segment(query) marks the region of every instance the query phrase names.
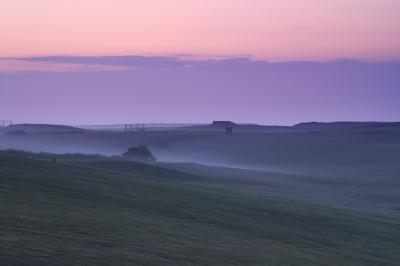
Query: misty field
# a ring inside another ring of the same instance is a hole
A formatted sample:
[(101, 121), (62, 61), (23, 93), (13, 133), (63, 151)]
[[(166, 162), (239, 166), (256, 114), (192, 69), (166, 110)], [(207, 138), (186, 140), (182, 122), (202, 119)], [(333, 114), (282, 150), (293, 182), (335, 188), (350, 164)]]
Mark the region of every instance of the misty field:
[[(276, 128), (261, 128), (247, 127), (229, 136), (220, 131), (204, 128), (149, 132), (111, 132), (84, 130), (64, 126), (26, 125), (5, 128), (0, 135), (0, 190), (2, 199), (0, 203), (0, 265), (397, 265), (400, 260), (400, 164), (400, 133), (398, 124), (381, 127), (333, 128), (326, 130), (287, 130), (276, 132)], [(137, 145), (146, 145), (158, 161), (145, 164), (118, 155)], [(32, 153), (7, 149), (28, 150)]]
[(291, 127), (270, 127), (244, 126), (237, 128), (232, 136), (226, 136), (221, 130), (205, 127), (176, 130), (148, 132), (111, 132), (84, 130), (64, 126), (18, 125), (5, 130), (23, 130), (27, 133), (22, 135), (16, 134), (0, 133), (0, 149), (18, 149), (36, 152), (101, 154), (110, 156), (123, 154), (129, 147), (147, 145), (158, 160), (165, 167), (179, 170), (203, 176), (209, 176), (219, 181), (218, 187), (255, 196), (271, 196), (309, 203), (314, 203), (371, 214), (400, 217), (400, 127), (398, 123), (380, 124), (358, 123), (334, 123), (330, 124), (301, 126), (299, 131)]
[(359, 214), (338, 209), (269, 197), (258, 197), (213, 187), (215, 179), (149, 165), (117, 159), (82, 156), (58, 156), (57, 163), (51, 162), (51, 156), (9, 152), (0, 152), (1, 179), (0, 228), (0, 265), (7, 265), (151, 265), (397, 265), (399, 260), (400, 220)]

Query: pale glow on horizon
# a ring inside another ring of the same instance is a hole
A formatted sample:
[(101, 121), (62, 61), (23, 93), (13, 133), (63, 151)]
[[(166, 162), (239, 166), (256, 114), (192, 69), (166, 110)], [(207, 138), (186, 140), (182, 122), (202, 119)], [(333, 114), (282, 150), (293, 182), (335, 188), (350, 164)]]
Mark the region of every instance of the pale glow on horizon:
[(135, 69), (125, 66), (116, 66), (100, 64), (92, 64), (70, 63), (63, 63), (45, 62), (37, 61), (39, 62), (17, 59), (19, 60), (11, 59), (0, 59), (0, 74), (15, 74), (23, 72), (108, 72), (127, 71), (131, 71)]
[(247, 55), (273, 61), (306, 60), (328, 60), (340, 58), (356, 58), (364, 60), (400, 60), (400, 20), (398, 16), (400, 0), (338, 0), (334, 1), (312, 0), (149, 0), (138, 1), (132, 0), (58, 0), (2, 0), (0, 8), (0, 57), (13, 57), (55, 55), (116, 55), (139, 54), (167, 54), (184, 53), (198, 55)]

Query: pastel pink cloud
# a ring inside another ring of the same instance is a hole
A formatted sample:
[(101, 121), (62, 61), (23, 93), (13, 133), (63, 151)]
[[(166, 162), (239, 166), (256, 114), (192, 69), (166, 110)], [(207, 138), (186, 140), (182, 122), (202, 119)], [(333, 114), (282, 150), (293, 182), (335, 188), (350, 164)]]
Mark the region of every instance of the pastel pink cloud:
[(298, 60), (326, 60), (340, 58), (358, 58), (368, 60), (387, 60), (400, 59), (400, 21), (397, 14), (400, 9), (400, 1), (396, 0), (217, 0), (137, 0), (57, 0), (3, 0), (0, 9), (0, 56), (65, 55), (108, 55), (188, 53), (200, 55), (228, 55), (249, 54), (259, 58), (275, 61)]
[(37, 61), (31, 61), (20, 59), (0, 59), (0, 73), (8, 73), (31, 72), (99, 72), (122, 71), (128, 71), (133, 69), (125, 66), (117, 66), (97, 64), (64, 63), (45, 62)]

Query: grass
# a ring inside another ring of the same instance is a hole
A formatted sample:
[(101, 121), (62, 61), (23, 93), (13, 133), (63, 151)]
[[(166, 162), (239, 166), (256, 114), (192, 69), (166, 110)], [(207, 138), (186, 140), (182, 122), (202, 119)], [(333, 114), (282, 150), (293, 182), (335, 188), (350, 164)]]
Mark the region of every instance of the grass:
[(31, 154), (0, 152), (0, 265), (311, 265), (397, 265), (400, 258), (400, 221), (392, 219), (367, 216), (332, 208), (284, 200), (246, 195), (188, 182), (198, 177), (205, 184), (209, 181), (205, 178), (159, 167), (124, 161), (117, 158), (60, 158), (56, 164), (46, 157), (36, 157)]

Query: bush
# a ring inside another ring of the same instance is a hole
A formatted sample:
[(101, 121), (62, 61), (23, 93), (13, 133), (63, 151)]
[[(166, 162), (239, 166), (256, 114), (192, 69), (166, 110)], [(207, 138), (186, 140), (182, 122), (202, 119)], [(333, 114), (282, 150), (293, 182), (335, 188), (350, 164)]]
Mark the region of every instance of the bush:
[(142, 161), (149, 161), (153, 162), (157, 160), (156, 159), (151, 152), (147, 146), (141, 145), (142, 146), (134, 147), (130, 147), (127, 152), (123, 153), (122, 156), (127, 157), (131, 159)]

